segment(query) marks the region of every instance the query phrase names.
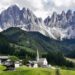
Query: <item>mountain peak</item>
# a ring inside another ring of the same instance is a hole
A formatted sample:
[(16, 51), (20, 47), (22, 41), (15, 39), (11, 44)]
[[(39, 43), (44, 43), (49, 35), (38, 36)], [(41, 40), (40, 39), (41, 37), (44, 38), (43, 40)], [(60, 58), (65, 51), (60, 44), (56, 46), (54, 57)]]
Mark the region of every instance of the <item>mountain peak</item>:
[(63, 12), (61, 13), (63, 16), (66, 15), (65, 11), (61, 11)]
[(56, 11), (55, 13), (54, 11), (52, 17), (56, 17), (57, 15)]
[(21, 11), (18, 5), (13, 5), (11, 6), (6, 10), (4, 11), (0, 14), (0, 28), (3, 30), (7, 29), (11, 27), (18, 27), (22, 29), (23, 30), (28, 31), (32, 31), (36, 32), (36, 31), (41, 33), (44, 34), (44, 35), (54, 39), (61, 38), (61, 39), (66, 38), (75, 38), (75, 33), (74, 35), (75, 29), (75, 12), (71, 13), (73, 12), (70, 10), (66, 11), (68, 12), (66, 14), (65, 11), (61, 11), (63, 12), (60, 14), (58, 14), (55, 12), (54, 11), (51, 17), (49, 15), (43, 22), (41, 18), (37, 18), (33, 12), (29, 9), (27, 8), (23, 8)]
[(50, 22), (51, 19), (49, 15), (44, 21), (44, 22), (47, 26), (49, 21)]
[(69, 9), (66, 14), (67, 19), (70, 19), (68, 18), (72, 17), (72, 10)]
[(54, 22), (56, 22), (58, 17), (56, 12), (53, 12), (53, 14), (51, 18), (52, 22), (56, 23)]
[(15, 4), (16, 5), (12, 5), (8, 8), (19, 8), (19, 6)]

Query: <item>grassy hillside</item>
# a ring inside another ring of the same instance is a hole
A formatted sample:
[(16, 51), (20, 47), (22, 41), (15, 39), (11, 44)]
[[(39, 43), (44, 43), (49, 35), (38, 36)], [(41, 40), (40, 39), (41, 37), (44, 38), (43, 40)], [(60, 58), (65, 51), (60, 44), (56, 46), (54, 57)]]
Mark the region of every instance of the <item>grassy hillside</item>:
[(75, 71), (73, 70), (61, 70), (60, 73), (60, 75), (75, 75)]
[[(57, 75), (56, 70), (51, 69), (47, 68), (26, 68), (22, 67), (24, 68), (19, 68), (18, 70), (14, 71), (0, 72), (0, 75)], [(59, 73), (59, 75), (75, 75), (75, 71), (69, 70), (60, 70)]]
[(6, 67), (2, 65), (0, 65), (0, 71), (2, 71), (6, 69)]

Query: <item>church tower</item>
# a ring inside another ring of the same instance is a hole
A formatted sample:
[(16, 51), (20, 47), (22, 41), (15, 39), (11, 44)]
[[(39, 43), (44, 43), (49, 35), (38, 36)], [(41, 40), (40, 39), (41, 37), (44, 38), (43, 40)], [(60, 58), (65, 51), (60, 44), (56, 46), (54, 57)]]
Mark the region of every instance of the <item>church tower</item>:
[(37, 48), (37, 55), (36, 60), (39, 61), (39, 53)]

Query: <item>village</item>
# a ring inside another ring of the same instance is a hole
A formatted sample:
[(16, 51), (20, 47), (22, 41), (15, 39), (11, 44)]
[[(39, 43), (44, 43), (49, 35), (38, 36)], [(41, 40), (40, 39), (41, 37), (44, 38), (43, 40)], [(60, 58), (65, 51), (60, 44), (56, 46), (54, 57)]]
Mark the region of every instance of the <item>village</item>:
[[(48, 63), (47, 59), (45, 58), (40, 58), (38, 50), (37, 51), (36, 59), (34, 60), (29, 60), (27, 64), (25, 66), (29, 67), (30, 68), (39, 68), (37, 67), (46, 68), (51, 68), (55, 69), (55, 67), (53, 67), (49, 64)], [(7, 67), (7, 70), (13, 70), (17, 68), (18, 68), (23, 65), (22, 62), (22, 60), (20, 60), (12, 61), (10, 58), (10, 56), (0, 56), (0, 65), (3, 65)]]

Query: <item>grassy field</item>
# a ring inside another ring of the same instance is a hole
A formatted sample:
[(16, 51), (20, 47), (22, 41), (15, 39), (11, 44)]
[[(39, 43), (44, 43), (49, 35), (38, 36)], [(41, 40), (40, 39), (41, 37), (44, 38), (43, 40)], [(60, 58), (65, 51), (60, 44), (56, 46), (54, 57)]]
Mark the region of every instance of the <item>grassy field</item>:
[(2, 71), (6, 69), (6, 67), (2, 65), (0, 65), (0, 71)]
[(60, 73), (60, 75), (75, 75), (75, 71), (73, 70), (61, 70)]
[(56, 70), (54, 70), (46, 68), (29, 68), (25, 67), (21, 67), (19, 68), (15, 71), (5, 71), (7, 72), (3, 71), (0, 71), (0, 75), (71, 75), (75, 75), (75, 71), (69, 70), (61, 70), (60, 69), (59, 74), (56, 73)]

